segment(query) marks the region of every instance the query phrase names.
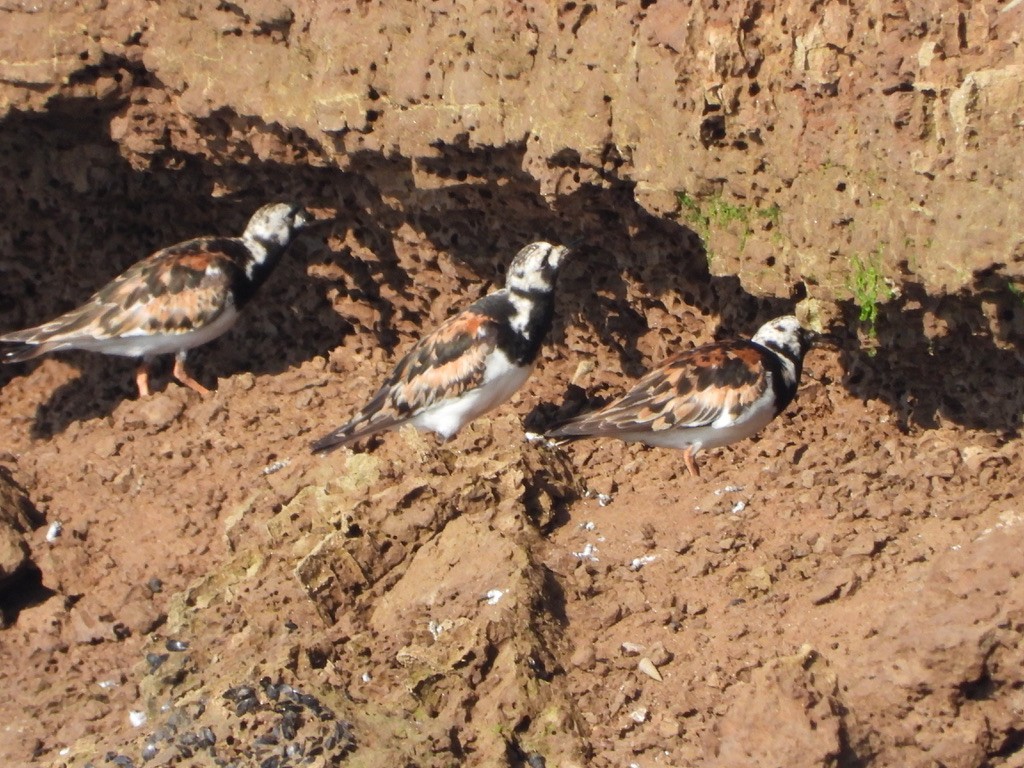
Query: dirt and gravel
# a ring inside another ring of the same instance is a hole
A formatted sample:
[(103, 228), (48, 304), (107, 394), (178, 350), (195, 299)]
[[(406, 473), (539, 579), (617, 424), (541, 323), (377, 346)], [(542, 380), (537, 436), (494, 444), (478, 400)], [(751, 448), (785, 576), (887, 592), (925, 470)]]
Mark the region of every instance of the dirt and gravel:
[[(146, 4), (129, 1), (84, 7), (8, 4), (0, 74), (0, 332), (36, 323), (72, 306), (152, 249), (200, 234), (235, 234), (268, 199), (297, 199), (330, 223), (301, 237), (234, 330), (191, 356), (192, 372), (215, 392), (206, 398), (157, 375), (151, 399), (135, 400), (132, 362), (71, 352), (0, 370), (0, 765), (21, 766), (699, 766), (1022, 768), (1024, 761), (1024, 511), (1021, 506), (1024, 310), (1017, 288), (1021, 263), (1019, 124), (1021, 4), (996, 2), (889, 10), (727, 3), (684, 11), (659, 3), (429, 13), (365, 3), (357, 13), (318, 3)], [(308, 444), (349, 416), (419, 333), (497, 285), (517, 248), (538, 238), (582, 243), (560, 278), (556, 322), (534, 376), (511, 402), (447, 443), (407, 430), (320, 458)], [(794, 310), (840, 339), (809, 354), (798, 400), (756, 439), (703, 455), (701, 478), (690, 478), (678, 453), (596, 440), (554, 448), (522, 439), (591, 401), (613, 396), (674, 349), (753, 331), (764, 319)], [(868, 290), (880, 301), (875, 327), (860, 319)], [(350, 45), (349, 68), (324, 54)]]

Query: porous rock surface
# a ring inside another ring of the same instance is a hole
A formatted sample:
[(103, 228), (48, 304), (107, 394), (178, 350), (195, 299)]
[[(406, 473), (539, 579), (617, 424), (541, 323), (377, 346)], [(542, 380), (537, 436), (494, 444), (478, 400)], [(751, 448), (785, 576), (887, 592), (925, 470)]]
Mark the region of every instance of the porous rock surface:
[(26, 538), (34, 526), (33, 508), (23, 490), (14, 480), (8, 470), (0, 470), (0, 589), (8, 587), (11, 579), (18, 574), (29, 562), (29, 548)]
[(998, 264), (1010, 276), (1020, 276), (1024, 239), (1018, 231), (1024, 193), (1017, 157), (1003, 148), (1021, 140), (1024, 96), (1023, 9), (1013, 2), (932, 2), (859, 7), (835, 1), (811, 6), (794, 2), (486, 4), (451, 1), (424, 5), (383, 2), (346, 4), (272, 1), (166, 3), (120, 0), (89, 5), (7, 3), (1, 68), (0, 111), (39, 109), (56, 96), (117, 101), (108, 130), (125, 155), (141, 166), (173, 157), (205, 155), (215, 162), (280, 157), (371, 174), (396, 161), (409, 177), (396, 193), (402, 198), (446, 183), (439, 165), (460, 176), (462, 164), (437, 160), (501, 149), (516, 153), (518, 168), (552, 204), (584, 186), (624, 186), (643, 209), (659, 217), (682, 218), (705, 232), (715, 274), (739, 275), (748, 292), (779, 295), (801, 282), (822, 298), (843, 297), (853, 255), (875, 260), (891, 281), (921, 283), (930, 294), (970, 288), (976, 273)]

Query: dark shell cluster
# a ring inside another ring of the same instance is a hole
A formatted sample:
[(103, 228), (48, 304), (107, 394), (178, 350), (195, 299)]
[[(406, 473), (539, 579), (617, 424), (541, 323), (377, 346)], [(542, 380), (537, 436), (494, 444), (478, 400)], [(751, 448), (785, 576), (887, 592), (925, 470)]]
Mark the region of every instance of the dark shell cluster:
[(275, 683), (265, 676), (256, 684), (241, 684), (225, 690), (219, 702), (191, 704), (168, 711), (163, 723), (146, 737), (137, 760), (128, 755), (109, 751), (101, 760), (88, 763), (85, 768), (100, 768), (104, 765), (137, 768), (147, 764), (213, 766), (220, 768), (288, 768), (306, 765), (337, 765), (356, 750), (357, 743), (350, 723), (341, 719), (315, 696), (285, 683)]

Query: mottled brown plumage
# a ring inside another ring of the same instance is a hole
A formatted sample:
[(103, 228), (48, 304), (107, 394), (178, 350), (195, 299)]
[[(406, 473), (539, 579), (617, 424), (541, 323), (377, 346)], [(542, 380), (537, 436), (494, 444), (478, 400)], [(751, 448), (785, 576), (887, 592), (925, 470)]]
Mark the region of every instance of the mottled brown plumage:
[[(474, 311), (468, 310), (449, 319), (427, 336), (419, 340), (399, 362), (371, 401), (343, 428), (347, 442), (353, 442), (367, 435), (393, 428), (403, 423), (413, 415), (449, 398), (456, 397), (482, 384), (488, 359), (496, 350), (497, 331), (495, 321)], [(314, 450), (323, 450), (335, 444), (327, 445), (333, 434), (315, 443)]]
[(526, 380), (552, 320), (554, 277), (567, 248), (540, 242), (524, 247), (511, 263), (507, 287), (482, 298), (420, 339), (401, 359), (369, 402), (348, 422), (312, 444), (315, 452), (332, 450), (378, 432), (396, 428), (408, 422), (422, 429), (433, 430), (446, 439), (468, 422), (507, 400)]
[(755, 434), (788, 405), (795, 395), (801, 371), (803, 357), (814, 336), (801, 328), (794, 317), (785, 316), (766, 323), (750, 341), (724, 341), (681, 352), (664, 361), (641, 378), (629, 392), (597, 411), (579, 416), (548, 432), (551, 438), (612, 437), (656, 446), (682, 448), (688, 470), (694, 475), (699, 474), (695, 459), (698, 450), (726, 445)]
[(209, 392), (185, 371), (184, 361), (187, 350), (211, 340), (227, 330), (277, 262), (296, 232), (310, 221), (309, 214), (296, 204), (280, 203), (264, 206), (252, 216), (244, 234), (239, 238), (203, 237), (168, 246), (135, 264), (98, 291), (81, 306), (39, 326), (0, 336), (0, 341), (14, 346), (5, 352), (5, 362), (21, 362), (52, 351), (78, 349), (143, 358), (136, 378), (141, 396), (149, 394), (148, 363), (155, 355), (176, 353), (175, 375), (182, 383), (202, 393)]

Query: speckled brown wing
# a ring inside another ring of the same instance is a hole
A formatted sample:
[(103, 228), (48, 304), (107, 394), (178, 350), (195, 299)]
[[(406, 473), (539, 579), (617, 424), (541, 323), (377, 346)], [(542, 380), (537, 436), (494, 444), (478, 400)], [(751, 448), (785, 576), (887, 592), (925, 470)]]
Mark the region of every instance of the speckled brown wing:
[(366, 406), (350, 421), (314, 443), (313, 450), (318, 452), (342, 446), (374, 433), (397, 427), (426, 409), (446, 399), (457, 396), (482, 384), (489, 356), (496, 350), (499, 324), (492, 318), (471, 308), (451, 318), (415, 344), (409, 352), (402, 358), (384, 384)]
[(494, 351), (497, 339), (497, 326), (492, 318), (471, 310), (467, 310), (451, 318), (417, 343), (399, 362), (387, 383), (390, 404), (402, 415), (421, 410), (441, 400), (457, 396), (481, 383), (488, 356)]
[(165, 335), (183, 334), (204, 327), (219, 317), (233, 302), (232, 288), (244, 274), (238, 265), (240, 242), (225, 237), (195, 240), (160, 251), (134, 265), (97, 292), (82, 306), (42, 325), (0, 337), (2, 341), (33, 345), (8, 355), (9, 359), (16, 353), (19, 359), (27, 359), (49, 351), (76, 347), (81, 343), (160, 334)]
[(764, 360), (765, 350), (747, 342), (723, 342), (680, 353), (668, 359), (641, 378), (630, 392), (599, 410), (576, 418), (548, 433), (551, 437), (594, 436), (614, 436), (621, 433), (656, 432), (671, 429), (708, 426), (715, 423), (722, 425), (740, 416), (746, 408), (765, 395), (771, 381)]

